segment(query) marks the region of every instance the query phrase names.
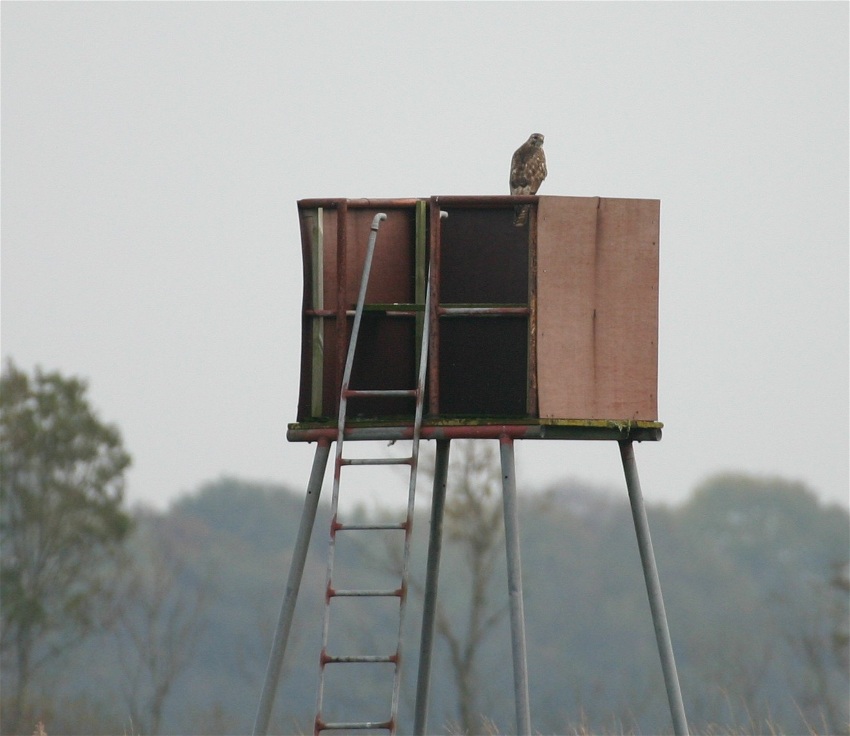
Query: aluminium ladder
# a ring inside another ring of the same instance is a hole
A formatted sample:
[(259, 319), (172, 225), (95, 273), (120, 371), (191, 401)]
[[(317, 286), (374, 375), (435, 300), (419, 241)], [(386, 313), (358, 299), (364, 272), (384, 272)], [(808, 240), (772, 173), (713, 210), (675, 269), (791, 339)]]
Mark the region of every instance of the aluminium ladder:
[[(426, 282), (426, 296), (419, 361), (417, 386), (411, 389), (377, 390), (352, 390), (349, 386), (378, 230), (387, 214), (379, 213), (373, 219), (341, 386), (338, 419), (333, 492), (331, 506), (331, 523), (323, 621), (319, 681), (314, 729), (315, 734), (325, 731), (384, 730), (394, 734), (397, 726), (401, 665), (401, 642), (407, 598), (410, 544), (419, 453), (419, 443), (423, 411), (429, 330), (430, 285)], [(410, 397), (415, 399), (415, 412), (410, 456), (389, 458), (348, 458), (343, 455), (346, 426), (348, 398), (382, 397)], [(351, 524), (338, 522), (338, 504), (342, 470), (353, 465), (407, 465), (409, 469), (408, 500), (405, 520), (398, 523)], [(357, 533), (378, 530), (397, 530), (404, 533), (400, 586), (394, 589), (336, 589), (334, 582), (334, 562), (337, 534), (342, 533)], [(335, 655), (328, 651), (331, 602), (340, 597), (395, 598), (399, 601), (398, 634), (393, 652), (349, 656)], [(323, 715), (327, 667), (341, 667), (353, 663), (393, 667), (391, 706), (389, 717), (368, 721), (326, 721)]]

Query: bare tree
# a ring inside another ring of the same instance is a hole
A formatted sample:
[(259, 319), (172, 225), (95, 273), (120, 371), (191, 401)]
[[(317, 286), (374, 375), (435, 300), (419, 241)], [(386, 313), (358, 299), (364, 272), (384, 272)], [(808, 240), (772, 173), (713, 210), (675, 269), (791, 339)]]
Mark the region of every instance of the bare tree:
[(842, 561), (831, 564), (832, 571), (827, 580), (814, 583), (804, 613), (800, 614), (793, 629), (786, 632), (785, 640), (798, 657), (802, 665), (798, 685), (798, 701), (808, 721), (812, 723), (822, 721), (831, 734), (845, 734), (849, 733), (850, 706), (847, 685), (850, 674), (848, 670), (848, 611), (850, 584), (848, 562)]
[(507, 605), (496, 607), (491, 598), (491, 584), (496, 563), (503, 548), (504, 530), (502, 505), (500, 501), (501, 475), (498, 454), (493, 443), (469, 440), (454, 442), (454, 456), (450, 467), (444, 531), (445, 539), (463, 553), (470, 594), (466, 618), (460, 620), (448, 613), (439, 600), (436, 612), (436, 631), (449, 647), (451, 667), (457, 690), (457, 707), (459, 726), (463, 733), (480, 733), (485, 726), (479, 707), (480, 683), (478, 669), (479, 657), (484, 640), (508, 611)]
[(198, 641), (204, 627), (203, 617), (209, 601), (210, 582), (208, 573), (201, 579), (192, 576), (187, 560), (191, 553), (192, 531), (179, 519), (150, 518), (140, 525), (135, 554), (124, 573), (116, 602), (113, 632), (121, 652), (120, 662), (124, 676), (124, 696), (135, 731), (155, 735), (160, 732), (165, 705), (177, 679), (189, 666), (196, 652)]
[(850, 680), (850, 562), (843, 560), (832, 565), (833, 572), (829, 584), (834, 597), (832, 609), (834, 616), (834, 622), (831, 635), (832, 647), (836, 661), (844, 678)]
[[(509, 610), (508, 603), (496, 607), (491, 594), (493, 575), (504, 548), (503, 506), (501, 502), (501, 472), (499, 456), (494, 443), (472, 440), (454, 440), (449, 470), (447, 498), (444, 509), (444, 543), (461, 554), (464, 562), (463, 570), (455, 570), (454, 574), (466, 575), (469, 593), (468, 607), (462, 616), (448, 610), (442, 600), (437, 599), (435, 615), (436, 633), (448, 646), (452, 676), (456, 687), (457, 723), (452, 726), (451, 732), (472, 734), (492, 732), (492, 723), (482, 714), (479, 702), (482, 694), (478, 668), (482, 647), (487, 637)], [(401, 548), (386, 541), (383, 554), (377, 556), (366, 545), (357, 545), (361, 555), (378, 570), (394, 574), (400, 573), (402, 562)], [(424, 582), (410, 575), (409, 588), (419, 596), (424, 597)], [(434, 477), (434, 464), (422, 456), (420, 470), (423, 477)]]

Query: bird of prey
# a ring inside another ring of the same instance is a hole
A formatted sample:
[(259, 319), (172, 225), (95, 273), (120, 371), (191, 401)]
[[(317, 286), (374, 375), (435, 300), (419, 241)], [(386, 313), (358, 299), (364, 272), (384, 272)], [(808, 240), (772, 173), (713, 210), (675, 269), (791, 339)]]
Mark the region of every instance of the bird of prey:
[[(515, 195), (535, 195), (547, 174), (545, 155), (542, 148), (544, 140), (543, 134), (533, 133), (514, 153), (511, 160), (510, 177), (510, 194)], [(514, 221), (514, 226), (522, 226), (526, 224), (530, 205), (520, 205), (515, 208)]]

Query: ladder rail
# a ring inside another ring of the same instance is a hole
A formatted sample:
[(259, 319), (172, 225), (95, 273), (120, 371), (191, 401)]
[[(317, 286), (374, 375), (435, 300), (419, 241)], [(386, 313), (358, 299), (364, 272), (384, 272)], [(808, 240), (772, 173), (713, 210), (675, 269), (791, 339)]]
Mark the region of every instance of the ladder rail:
[[(428, 361), (428, 348), (430, 336), (430, 286), (430, 267), (426, 279), (425, 319), (423, 325), (417, 386), (417, 397), (412, 440), (411, 465), (408, 492), (407, 520), (408, 528), (405, 532), (401, 574), (402, 586), (402, 595), (400, 603), (398, 635), (399, 649), (396, 653), (400, 656), (400, 645), (402, 638), (406, 610), (411, 540), (411, 529), (414, 510), (415, 491), (417, 482), (420, 439)], [(395, 724), (399, 701), (401, 667), (397, 664), (394, 677), (391, 705), (392, 720)]]
[(340, 446), (343, 435), (346, 416), (347, 396), (363, 312), (379, 226), (388, 216), (384, 213), (378, 213), (373, 218), (356, 306), (353, 324), (343, 373), (338, 420), (338, 432), (337, 455), (341, 454)]

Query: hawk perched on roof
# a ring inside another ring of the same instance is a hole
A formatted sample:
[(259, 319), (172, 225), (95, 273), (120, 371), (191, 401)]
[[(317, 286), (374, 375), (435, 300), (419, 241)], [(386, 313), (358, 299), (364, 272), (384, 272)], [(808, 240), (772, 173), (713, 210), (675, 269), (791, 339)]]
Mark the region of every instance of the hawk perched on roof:
[[(535, 195), (547, 174), (545, 155), (542, 148), (544, 140), (543, 134), (533, 133), (524, 144), (517, 149), (512, 156), (510, 174), (510, 191), (512, 195)], [(525, 204), (515, 207), (514, 226), (521, 226), (526, 223), (530, 206)]]

